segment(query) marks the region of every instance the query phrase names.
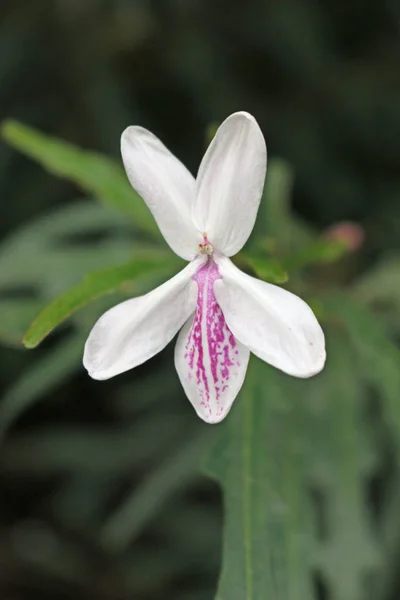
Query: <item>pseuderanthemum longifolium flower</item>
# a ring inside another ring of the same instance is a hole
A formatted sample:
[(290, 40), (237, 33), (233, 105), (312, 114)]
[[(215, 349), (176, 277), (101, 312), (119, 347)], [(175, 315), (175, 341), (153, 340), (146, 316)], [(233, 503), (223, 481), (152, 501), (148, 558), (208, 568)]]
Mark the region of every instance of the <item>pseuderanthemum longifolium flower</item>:
[(243, 273), (230, 260), (245, 244), (254, 226), (265, 179), (267, 156), (264, 138), (256, 120), (246, 112), (233, 113), (222, 123), (204, 156), (196, 179), (157, 137), (142, 127), (131, 126), (122, 134), (121, 149), (126, 172), (133, 187), (142, 197), (151, 211), (165, 239), (174, 252), (190, 262), (181, 272), (148, 294), (122, 302), (105, 313), (94, 326), (85, 345), (84, 365), (92, 378), (104, 380), (138, 366), (162, 350), (180, 330), (175, 349), (175, 366), (186, 394), (199, 416), (208, 423), (217, 423), (226, 416), (243, 383), (251, 352), (268, 363), (292, 376), (306, 378), (322, 370), (326, 359), (324, 334), (310, 307), (294, 294)]

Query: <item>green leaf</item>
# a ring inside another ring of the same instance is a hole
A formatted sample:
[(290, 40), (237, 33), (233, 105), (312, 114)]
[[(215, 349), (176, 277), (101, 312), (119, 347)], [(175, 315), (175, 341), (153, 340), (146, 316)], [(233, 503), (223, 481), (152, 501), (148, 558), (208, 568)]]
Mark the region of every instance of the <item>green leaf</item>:
[(108, 159), (93, 152), (84, 151), (64, 141), (46, 135), (32, 128), (15, 121), (10, 120), (3, 123), (2, 128), (2, 136), (11, 145), (38, 162), (52, 174), (66, 178), (72, 181), (87, 193), (95, 195), (98, 199), (111, 208), (121, 212), (129, 217), (137, 228), (159, 239), (160, 234), (153, 218), (140, 196), (132, 189), (121, 168)]
[(114, 552), (122, 552), (132, 542), (170, 497), (179, 489), (198, 476), (198, 469), (200, 458), (204, 453), (210, 438), (210, 433), (202, 428), (200, 432), (186, 440), (173, 455), (169, 457), (158, 467), (146, 477), (145, 481), (134, 490), (104, 524), (101, 535), (104, 546)]
[(42, 301), (32, 298), (27, 299), (23, 298), (0, 299), (0, 342), (8, 346), (20, 348), (23, 335), (32, 319), (37, 315), (42, 306)]
[(181, 416), (168, 414), (160, 421), (151, 414), (141, 418), (133, 424), (114, 426), (105, 431), (104, 427), (92, 423), (84, 425), (45, 425), (22, 433), (18, 432), (5, 438), (2, 448), (2, 462), (1, 467), (16, 474), (32, 471), (42, 473), (65, 471), (106, 477), (110, 481), (125, 477), (131, 477), (133, 471), (142, 472), (143, 464), (152, 463), (161, 459), (179, 436), (187, 423)]
[[(80, 200), (56, 209), (16, 229), (0, 244), (0, 289), (16, 286), (32, 286), (42, 297), (47, 298), (60, 293), (84, 276), (87, 271), (96, 269), (106, 265), (119, 264), (135, 249), (135, 242), (123, 216), (111, 212), (96, 203)], [(96, 240), (98, 233), (106, 235)]]
[(279, 158), (275, 158), (269, 163), (263, 198), (265, 205), (265, 220), (268, 234), (272, 236), (278, 236), (283, 243), (288, 224), (292, 222), (291, 209), (291, 198), (294, 180), (294, 174), (292, 169), (287, 162)]
[(372, 313), (355, 298), (343, 293), (335, 292), (325, 299), (324, 308), (327, 314), (332, 318), (342, 322), (348, 333), (355, 355), (360, 374), (366, 383), (374, 387), (383, 398), (383, 416), (388, 426), (393, 433), (397, 443), (398, 448), (400, 448), (400, 403), (399, 399), (400, 387), (400, 351), (389, 339), (384, 328), (379, 321), (378, 316)]
[(45, 304), (79, 281), (88, 272), (102, 267), (121, 264), (134, 251), (143, 252), (143, 244), (139, 245), (132, 240), (132, 233), (123, 216), (109, 211), (104, 207), (93, 202), (77, 201), (52, 211), (22, 226), (8, 236), (0, 245), (0, 338), (3, 343), (14, 346), (20, 346), (23, 335), (34, 318)]
[(285, 251), (288, 242), (287, 235), (292, 223), (291, 206), (291, 197), (293, 181), (293, 173), (288, 164), (279, 158), (269, 160), (267, 173), (257, 218), (251, 239), (253, 242), (250, 247), (258, 250), (262, 249), (271, 255), (279, 254), (281, 250)]
[(379, 546), (373, 532), (367, 507), (367, 495), (365, 487), (365, 475), (371, 464), (366, 451), (368, 441), (367, 432), (362, 419), (364, 397), (353, 349), (345, 332), (335, 327), (326, 331), (328, 354), (324, 373), (298, 387), (306, 389), (309, 406), (310, 471), (309, 478), (318, 499), (315, 508), (321, 516), (321, 525), (315, 562), (315, 566), (328, 586), (330, 598), (363, 599), (365, 573), (377, 575), (381, 566)]
[(208, 457), (206, 465), (207, 471), (219, 480), (224, 489), (225, 521), (222, 573), (216, 598), (222, 600), (301, 600), (313, 597), (311, 576), (312, 546), (310, 515), (304, 485), (307, 462), (307, 416), (300, 400), (287, 392), (286, 378), (257, 359), (252, 359), (244, 388), (230, 416), (220, 427), (220, 440)]
[(329, 264), (335, 262), (347, 254), (350, 249), (346, 243), (339, 241), (332, 241), (321, 239), (309, 244), (292, 255), (285, 257), (282, 261), (286, 269), (290, 271), (294, 270), (298, 270), (305, 267), (320, 264)]
[(289, 278), (287, 273), (283, 268), (278, 260), (266, 257), (259, 254), (248, 254), (242, 253), (236, 258), (235, 263), (241, 268), (253, 271), (255, 276), (265, 281), (277, 284), (281, 284), (287, 282)]
[(167, 276), (176, 268), (177, 262), (164, 254), (159, 253), (132, 260), (122, 265), (101, 270), (87, 274), (82, 283), (74, 288), (67, 291), (45, 308), (33, 322), (24, 337), (23, 342), (27, 348), (34, 348), (56, 327), (75, 312), (102, 295), (123, 289), (133, 295), (136, 290), (137, 283), (142, 282), (152, 274), (156, 273)]
[[(312, 575), (317, 572), (327, 585), (332, 597), (361, 599), (364, 573), (377, 573), (381, 565), (379, 549), (370, 524), (364, 482), (365, 474), (371, 463), (366, 449), (370, 440), (360, 417), (363, 398), (352, 350), (346, 335), (335, 328), (327, 331), (328, 359), (324, 372), (309, 380), (297, 380), (284, 375), (257, 360), (252, 360), (243, 390), (227, 420), (220, 427), (220, 440), (207, 459), (206, 469), (220, 481), (224, 491), (225, 517), (223, 564), (216, 600), (301, 600), (314, 598)], [(314, 491), (317, 499), (312, 503)]]
[(383, 302), (392, 302), (398, 310), (400, 307), (400, 256), (395, 254), (386, 256), (371, 268), (362, 276), (357, 281), (354, 287), (356, 294), (365, 302), (372, 303)]
[(1, 438), (13, 423), (27, 408), (65, 381), (76, 369), (81, 363), (83, 351), (84, 338), (74, 333), (69, 338), (62, 340), (58, 346), (47, 353), (21, 373), (18, 379), (2, 396), (0, 406), (0, 436)]

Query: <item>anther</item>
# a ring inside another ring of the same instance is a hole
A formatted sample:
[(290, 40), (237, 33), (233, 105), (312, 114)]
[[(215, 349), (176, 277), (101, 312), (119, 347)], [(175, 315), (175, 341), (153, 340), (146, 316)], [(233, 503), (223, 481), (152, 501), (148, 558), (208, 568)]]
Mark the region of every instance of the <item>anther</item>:
[(211, 255), (213, 254), (213, 247), (209, 242), (207, 238), (207, 234), (203, 232), (203, 243), (199, 243), (199, 252), (200, 254)]

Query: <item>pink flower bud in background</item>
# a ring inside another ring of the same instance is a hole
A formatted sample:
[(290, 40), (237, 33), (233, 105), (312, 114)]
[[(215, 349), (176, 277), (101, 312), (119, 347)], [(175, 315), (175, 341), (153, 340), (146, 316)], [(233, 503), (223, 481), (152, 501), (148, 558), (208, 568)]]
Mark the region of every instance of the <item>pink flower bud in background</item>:
[(349, 251), (354, 252), (358, 250), (363, 245), (365, 238), (365, 230), (360, 224), (349, 221), (344, 221), (335, 224), (328, 228), (323, 234), (324, 238), (331, 241), (342, 242), (348, 247)]

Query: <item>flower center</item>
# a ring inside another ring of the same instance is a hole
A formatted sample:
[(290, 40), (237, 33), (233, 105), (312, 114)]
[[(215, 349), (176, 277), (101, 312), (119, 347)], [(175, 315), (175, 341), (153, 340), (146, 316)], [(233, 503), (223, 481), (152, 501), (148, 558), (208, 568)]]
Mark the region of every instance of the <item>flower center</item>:
[(203, 233), (203, 243), (200, 243), (198, 247), (199, 254), (207, 255), (211, 256), (213, 253), (213, 247), (208, 240), (207, 235), (206, 233)]

